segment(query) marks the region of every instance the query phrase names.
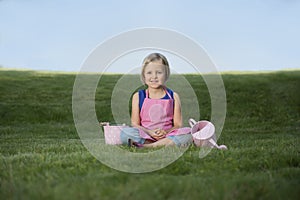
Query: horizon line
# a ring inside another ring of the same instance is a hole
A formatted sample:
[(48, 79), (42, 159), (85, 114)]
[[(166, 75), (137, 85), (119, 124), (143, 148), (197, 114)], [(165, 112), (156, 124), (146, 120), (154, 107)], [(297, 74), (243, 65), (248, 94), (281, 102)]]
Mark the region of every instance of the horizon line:
[[(95, 74), (114, 75), (123, 75), (127, 73), (117, 72), (88, 72), (72, 71), (54, 70), (38, 69), (22, 68), (12, 67), (14, 68), (0, 66), (0, 71), (30, 71), (40, 73), (60, 74)], [(179, 74), (188, 75), (197, 75), (201, 74), (203, 75), (208, 74), (206, 75), (215, 74), (248, 74), (267, 73), (281, 72), (296, 71), (300, 71), (300, 68), (282, 68), (284, 69), (268, 70), (232, 70), (218, 71), (218, 73), (214, 72), (199, 73), (195, 72), (193, 73), (189, 72), (185, 73), (177, 73)], [(139, 75), (139, 73), (129, 73), (126, 75)], [(173, 74), (173, 75), (177, 75), (177, 74)]]

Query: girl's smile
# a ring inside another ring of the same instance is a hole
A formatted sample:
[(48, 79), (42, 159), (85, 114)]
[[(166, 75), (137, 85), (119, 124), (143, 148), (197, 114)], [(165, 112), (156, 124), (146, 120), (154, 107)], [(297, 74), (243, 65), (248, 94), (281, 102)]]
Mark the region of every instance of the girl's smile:
[(149, 87), (154, 88), (158, 88), (163, 85), (165, 84), (165, 78), (166, 80), (164, 65), (163, 65), (159, 62), (152, 62), (147, 65), (144, 72), (145, 82)]

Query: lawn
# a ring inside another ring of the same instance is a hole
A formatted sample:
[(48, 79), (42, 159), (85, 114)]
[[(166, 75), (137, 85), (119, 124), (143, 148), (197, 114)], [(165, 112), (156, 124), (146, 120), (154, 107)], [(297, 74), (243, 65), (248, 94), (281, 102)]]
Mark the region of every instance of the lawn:
[[(203, 159), (199, 159), (199, 148), (192, 146), (176, 161), (164, 168), (155, 172), (133, 174), (118, 171), (107, 166), (98, 161), (83, 145), (77, 133), (74, 123), (72, 112), (72, 93), (76, 74), (39, 72), (31, 71), (13, 71), (0, 69), (0, 199), (162, 199), (299, 199), (300, 189), (300, 71), (282, 71), (266, 73), (223, 73), (222, 77), (226, 88), (227, 104), (227, 113), (224, 127), (218, 143), (227, 145), (229, 149), (225, 151), (213, 150)], [(103, 75), (97, 89), (95, 107), (99, 121), (114, 121), (110, 108), (112, 89), (122, 75)], [(184, 75), (195, 91), (201, 110), (201, 119), (210, 119), (211, 111), (209, 93), (201, 75)], [(182, 97), (182, 102), (187, 101), (189, 97)], [(123, 148), (129, 151), (140, 151), (135, 149)]]

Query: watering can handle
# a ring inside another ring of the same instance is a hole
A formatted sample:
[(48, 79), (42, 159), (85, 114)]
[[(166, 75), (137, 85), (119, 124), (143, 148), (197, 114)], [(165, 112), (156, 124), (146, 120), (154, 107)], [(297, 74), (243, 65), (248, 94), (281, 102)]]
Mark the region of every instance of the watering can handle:
[(197, 123), (194, 119), (190, 118), (189, 121), (190, 126), (192, 127)]

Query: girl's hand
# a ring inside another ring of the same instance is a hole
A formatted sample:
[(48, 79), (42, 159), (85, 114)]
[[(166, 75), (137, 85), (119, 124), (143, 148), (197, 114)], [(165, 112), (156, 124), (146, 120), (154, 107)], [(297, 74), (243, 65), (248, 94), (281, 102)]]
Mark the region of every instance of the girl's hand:
[(159, 136), (164, 136), (164, 138), (167, 133), (165, 130), (159, 129), (158, 130), (157, 129), (155, 133)]
[(168, 133), (164, 130), (160, 129), (156, 129), (154, 130), (150, 130), (149, 132), (150, 136), (157, 140), (164, 138), (166, 137), (164, 136)]

